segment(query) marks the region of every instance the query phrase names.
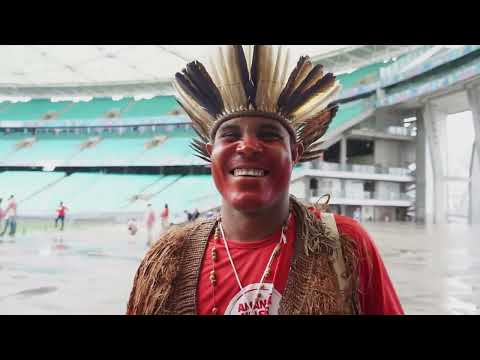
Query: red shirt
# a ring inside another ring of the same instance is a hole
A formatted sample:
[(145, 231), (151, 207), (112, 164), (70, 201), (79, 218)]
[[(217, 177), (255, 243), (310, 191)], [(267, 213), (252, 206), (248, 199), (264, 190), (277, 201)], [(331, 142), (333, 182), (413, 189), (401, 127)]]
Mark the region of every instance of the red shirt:
[[(222, 237), (216, 242), (217, 260), (214, 264), (217, 284), (214, 288), (210, 281), (210, 274), (213, 269), (213, 264), (211, 253), (215, 243), (212, 236), (208, 241), (207, 248), (201, 265), (198, 289), (198, 314), (211, 315), (214, 304), (218, 309), (218, 314), (270, 315), (277, 314), (280, 301), (286, 286), (290, 264), (294, 249), (295, 233), (295, 218), (291, 216), (286, 235), (287, 243), (281, 245), (281, 249), (278, 257), (274, 258), (271, 268), (271, 273), (265, 280), (265, 290), (258, 291), (259, 283), (273, 250), (279, 241), (281, 232), (279, 231), (260, 241), (248, 242), (241, 242), (227, 239), (229, 249), (242, 286), (246, 291), (246, 296), (240, 297), (241, 293), (225, 248)], [(382, 260), (376, 247), (367, 232), (355, 220), (339, 215), (334, 215), (340, 234), (347, 234), (358, 243), (361, 254), (359, 273), (360, 281), (360, 305), (363, 314), (403, 314), (402, 308)], [(258, 292), (262, 295), (258, 301), (254, 301)], [(214, 301), (213, 288), (215, 292), (215, 303)], [(272, 290), (272, 280), (274, 285)]]
[(169, 210), (168, 208), (164, 208), (161, 213), (161, 218), (168, 218), (169, 214)]
[(66, 207), (62, 205), (63, 206), (60, 206), (57, 210), (58, 217), (59, 216), (65, 216), (65, 213)]
[(155, 214), (153, 210), (152, 210), (148, 212), (146, 223), (148, 227), (152, 227), (155, 222)]

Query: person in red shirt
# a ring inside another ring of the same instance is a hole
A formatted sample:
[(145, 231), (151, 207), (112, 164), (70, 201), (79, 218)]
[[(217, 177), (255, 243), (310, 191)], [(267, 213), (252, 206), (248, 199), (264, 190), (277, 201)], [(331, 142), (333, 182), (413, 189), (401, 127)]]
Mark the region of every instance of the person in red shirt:
[(166, 231), (168, 229), (169, 225), (169, 211), (168, 204), (165, 204), (164, 208), (161, 213), (160, 218), (161, 216), (161, 224), (163, 231)]
[(355, 220), (326, 212), (326, 207), (304, 204), (288, 193), (294, 164), (317, 158), (321, 152), (317, 146), (338, 108), (331, 100), (340, 87), (332, 74), (323, 74), (321, 65), (313, 66), (307, 56), (301, 58), (287, 80), (286, 76), (288, 57), (280, 49), (256, 44), (245, 56), (242, 46), (231, 46), (221, 49), (213, 61), (212, 79), (199, 62), (190, 63), (182, 73), (177, 73), (175, 83), (179, 102), (190, 117), (199, 137), (193, 144), (200, 157), (209, 162), (215, 186), (223, 197), (219, 215), (216, 219), (206, 219), (168, 231), (145, 256), (136, 274), (127, 309), (127, 314), (273, 315), (281, 314), (403, 314), (403, 310), (379, 253), (368, 233)]
[(69, 208), (65, 206), (64, 207), (63, 202), (60, 202), (59, 206), (56, 211), (57, 211), (57, 216), (55, 220), (55, 228), (57, 228), (58, 221), (62, 222), (61, 223), (60, 230), (63, 231), (64, 229), (64, 224), (66, 213), (66, 212), (68, 209)]

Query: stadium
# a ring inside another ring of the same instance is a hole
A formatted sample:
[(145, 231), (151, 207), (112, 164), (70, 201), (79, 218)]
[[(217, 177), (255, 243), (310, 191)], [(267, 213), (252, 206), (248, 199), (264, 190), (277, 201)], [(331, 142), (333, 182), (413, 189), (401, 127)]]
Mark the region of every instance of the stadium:
[[(212, 216), (220, 206), (221, 198), (214, 185), (207, 163), (195, 156), (190, 146), (195, 134), (188, 117), (175, 100), (171, 79), (189, 60), (206, 57), (213, 46), (131, 45), (33, 46), (0, 46), (2, 62), (0, 89), (0, 194), (2, 208), (13, 194), (18, 204), (17, 232), (13, 243), (6, 235), (1, 246), (2, 270), (10, 276), (1, 285), (2, 313), (123, 313), (134, 272), (147, 249), (142, 224), (149, 203), (158, 214), (168, 203), (171, 225), (188, 222), (186, 212), (197, 210), (201, 216)], [(293, 172), (290, 189), (297, 198), (310, 202), (322, 201), (324, 194), (330, 194), (330, 211), (353, 217), (364, 224), (378, 242), (407, 311), (414, 313), (479, 314), (480, 293), (474, 291), (478, 275), (468, 273), (476, 267), (473, 244), (480, 217), (480, 45), (312, 45), (290, 46), (293, 53), (310, 54), (314, 62), (335, 73), (342, 86), (338, 112), (322, 141), (323, 155), (321, 159), (297, 165)], [(446, 260), (426, 275), (412, 281), (418, 271), (430, 269), (432, 255), (440, 248)], [(60, 201), (68, 207), (64, 232), (53, 226)], [(134, 220), (141, 229), (134, 237), (127, 233), (127, 224)], [(86, 303), (77, 299), (80, 291), (95, 294)], [(433, 287), (423, 290), (430, 276), (436, 276)], [(447, 268), (449, 280), (437, 274)], [(462, 233), (462, 241), (452, 241)]]

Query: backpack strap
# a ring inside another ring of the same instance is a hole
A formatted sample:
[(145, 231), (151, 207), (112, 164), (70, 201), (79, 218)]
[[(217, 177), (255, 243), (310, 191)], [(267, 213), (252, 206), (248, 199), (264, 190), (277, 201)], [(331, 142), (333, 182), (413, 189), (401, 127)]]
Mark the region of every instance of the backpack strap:
[(346, 276), (346, 267), (344, 258), (343, 253), (342, 244), (340, 240), (340, 236), (333, 213), (321, 212), (321, 219), (325, 226), (326, 236), (335, 240), (337, 244), (336, 248), (331, 258), (332, 263), (337, 276), (339, 287), (342, 292), (347, 288), (349, 284), (349, 280)]

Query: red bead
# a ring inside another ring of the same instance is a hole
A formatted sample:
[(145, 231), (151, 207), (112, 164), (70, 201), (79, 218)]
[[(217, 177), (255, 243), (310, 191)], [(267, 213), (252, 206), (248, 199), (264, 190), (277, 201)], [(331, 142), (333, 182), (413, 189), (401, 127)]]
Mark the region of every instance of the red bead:
[(217, 314), (218, 310), (218, 308), (217, 307), (213, 307), (212, 310), (212, 314), (215, 315)]

